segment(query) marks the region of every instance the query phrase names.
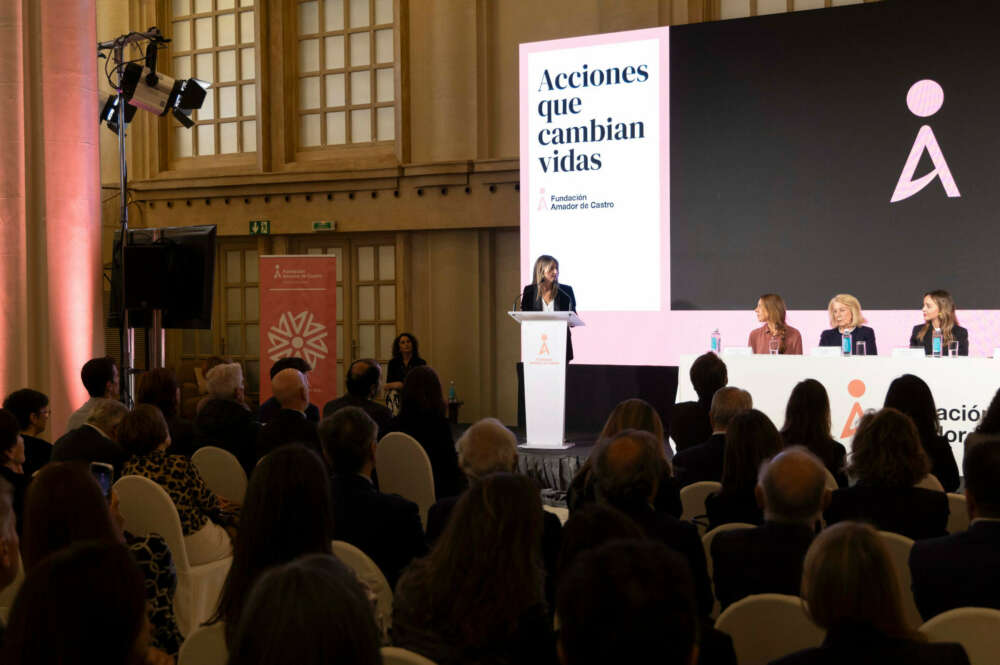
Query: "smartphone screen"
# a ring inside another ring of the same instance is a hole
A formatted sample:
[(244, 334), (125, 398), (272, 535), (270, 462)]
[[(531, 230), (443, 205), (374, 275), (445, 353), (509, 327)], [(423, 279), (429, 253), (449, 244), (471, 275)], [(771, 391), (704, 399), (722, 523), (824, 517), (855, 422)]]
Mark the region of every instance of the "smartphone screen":
[(113, 467), (107, 463), (97, 462), (90, 462), (90, 471), (97, 481), (105, 498), (110, 500), (113, 475)]

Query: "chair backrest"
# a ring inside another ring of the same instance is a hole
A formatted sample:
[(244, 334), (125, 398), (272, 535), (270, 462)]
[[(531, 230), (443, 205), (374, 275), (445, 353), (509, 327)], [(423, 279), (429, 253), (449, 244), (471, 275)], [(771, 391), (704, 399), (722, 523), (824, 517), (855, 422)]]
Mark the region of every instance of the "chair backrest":
[[(708, 575), (712, 583), (714, 594), (714, 581), (713, 562), (711, 554), (711, 544), (717, 534), (726, 531), (739, 529), (756, 528), (755, 524), (735, 522), (720, 525), (702, 536), (702, 542), (705, 553)], [(719, 601), (715, 599), (710, 617), (717, 617), (721, 608)]]
[(402, 432), (393, 432), (383, 437), (376, 446), (376, 467), (380, 491), (386, 493), (394, 493), (416, 503), (419, 509), (421, 520), (426, 529), (427, 512), (435, 501), (434, 479), (431, 463), (426, 452), (416, 439)]
[(686, 520), (690, 520), (706, 515), (705, 502), (706, 497), (715, 492), (721, 490), (721, 483), (713, 481), (700, 481), (683, 487), (680, 491), (680, 496), (682, 507), (682, 512), (681, 519)]
[(916, 606), (912, 591), (911, 575), (909, 565), (909, 557), (914, 541), (902, 535), (886, 531), (879, 531), (878, 533), (889, 553), (896, 570), (903, 607), (903, 618), (909, 628), (916, 629), (921, 625), (922, 619)]
[(972, 665), (994, 665), (1000, 652), (1000, 610), (987, 608), (970, 608), (953, 609), (936, 616), (922, 625), (919, 630), (932, 642), (957, 642), (964, 647)]
[(839, 488), (837, 481), (835, 477), (829, 470), (824, 467), (825, 474), (826, 478), (825, 483), (825, 489), (830, 489), (828, 490), (834, 491)]
[(820, 645), (824, 639), (825, 631), (814, 624), (806, 613), (803, 601), (797, 596), (768, 593), (748, 596), (734, 603), (724, 610), (717, 620), (715, 627), (732, 638), (737, 661), (741, 665), (764, 665), (791, 653)]
[(555, 515), (559, 518), (561, 524), (565, 525), (565, 524), (569, 517), (569, 511), (566, 507), (547, 505), (549, 504), (543, 504), (543, 509)]
[(213, 446), (204, 446), (196, 451), (191, 458), (199, 473), (209, 488), (218, 496), (237, 503), (242, 504), (244, 499), (248, 483), (245, 471), (235, 456), (227, 450)]
[(967, 504), (965, 494), (947, 493), (949, 508), (949, 515), (947, 525), (947, 530), (949, 534), (959, 533), (967, 530), (970, 524), (970, 519), (967, 510)]
[(436, 665), (435, 662), (428, 659), (418, 654), (402, 648), (394, 647), (383, 647), (381, 650), (382, 659), (384, 665)]
[(220, 621), (213, 624), (198, 627), (186, 638), (179, 651), (177, 665), (226, 665), (229, 656), (225, 638), (225, 623)]
[(168, 544), (177, 572), (188, 572), (190, 567), (180, 519), (175, 505), (166, 491), (155, 482), (142, 476), (128, 475), (119, 479), (114, 486), (120, 501), (120, 510), (125, 522), (126, 530), (137, 535), (159, 534)]
[(387, 627), (390, 626), (393, 608), (393, 592), (384, 575), (372, 559), (360, 549), (353, 545), (344, 541), (334, 540), (332, 544), (333, 553), (359, 577), (371, 590), (376, 596), (376, 614), (379, 619), (378, 623)]

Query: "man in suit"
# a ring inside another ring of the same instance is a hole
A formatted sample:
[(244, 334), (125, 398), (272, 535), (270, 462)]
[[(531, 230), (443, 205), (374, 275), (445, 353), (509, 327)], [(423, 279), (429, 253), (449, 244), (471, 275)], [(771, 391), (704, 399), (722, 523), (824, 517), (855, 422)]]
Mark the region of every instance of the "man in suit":
[(116, 476), (120, 475), (123, 464), (129, 456), (117, 442), (118, 429), (129, 410), (122, 403), (114, 399), (102, 399), (95, 401), (85, 424), (78, 428), (67, 432), (54, 443), (52, 453), (52, 461), (70, 461), (103, 462), (113, 466)]
[(600, 449), (594, 467), (594, 478), (596, 495), (599, 502), (622, 511), (636, 521), (651, 539), (661, 542), (685, 556), (691, 568), (695, 583), (696, 597), (700, 613), (707, 616), (711, 612), (713, 600), (702, 543), (695, 526), (665, 513), (655, 511), (652, 504), (657, 492), (662, 467), (666, 463), (659, 448), (661, 444), (652, 434), (636, 430), (625, 430)]
[(392, 417), (392, 412), (385, 406), (374, 401), (375, 396), (379, 393), (382, 375), (380, 365), (374, 359), (359, 359), (349, 366), (346, 376), (345, 385), (347, 394), (337, 399), (329, 401), (323, 406), (323, 418), (328, 417), (341, 408), (349, 406), (359, 407), (374, 420), (377, 425), (379, 438), (386, 433), (388, 424)]
[(995, 573), (1000, 566), (1000, 443), (989, 442), (972, 447), (965, 456), (963, 463), (967, 508), (971, 523), (967, 531), (938, 538), (916, 541), (911, 551), (909, 562), (914, 596), (919, 612), (925, 621), (940, 613), (958, 607), (987, 607), (1000, 609), (1000, 580)]
[(733, 387), (724, 387), (717, 390), (712, 398), (709, 416), (713, 433), (705, 442), (677, 453), (673, 460), (676, 476), (682, 486), (701, 481), (721, 482), (725, 444), (725, 435), (730, 423), (735, 416), (752, 408), (752, 398), (747, 391)]
[(245, 401), (245, 382), (241, 365), (237, 363), (223, 363), (213, 367), (206, 375), (206, 381), (210, 396), (197, 413), (195, 424), (198, 446), (211, 445), (225, 449), (237, 457), (249, 477), (256, 463), (255, 446), (260, 428)]
[[(302, 358), (294, 357), (280, 359), (274, 362), (269, 371), (269, 379), (273, 382), (277, 374), (283, 370), (291, 368), (299, 371), (306, 377), (307, 383), (309, 374), (312, 370), (311, 365)], [(281, 406), (274, 394), (259, 406), (258, 421), (262, 424), (266, 424), (273, 420), (280, 410)], [(317, 406), (311, 403), (305, 409), (306, 418), (317, 424), (320, 419), (320, 413)]]
[(70, 416), (67, 425), (66, 432), (72, 431), (84, 425), (99, 399), (117, 399), (120, 389), (119, 372), (115, 361), (110, 357), (88, 359), (81, 369), (81, 379), (90, 397), (85, 403)]
[(331, 485), (335, 539), (346, 541), (361, 549), (374, 561), (392, 587), (411, 560), (426, 553), (426, 545), (417, 505), (397, 495), (379, 493), (372, 481), (372, 474), (375, 469), (376, 423), (359, 407), (346, 407), (321, 421), (319, 431), (324, 459), (332, 470)]
[(276, 374), (272, 382), (272, 391), (276, 400), (281, 407), (270, 422), (263, 426), (258, 437), (257, 448), (257, 458), (259, 459), (280, 446), (292, 443), (300, 443), (319, 453), (320, 449), (317, 424), (308, 419), (306, 411), (309, 405), (309, 387), (304, 374), (295, 368), (286, 368)]
[(711, 549), (716, 597), (723, 608), (748, 595), (763, 593), (799, 595), (804, 557), (815, 535), (815, 525), (830, 498), (830, 491), (825, 487), (826, 475), (822, 462), (805, 448), (796, 446), (781, 452), (770, 461), (762, 464), (755, 492), (758, 504), (763, 509), (765, 521), (761, 527), (719, 532), (712, 541)]

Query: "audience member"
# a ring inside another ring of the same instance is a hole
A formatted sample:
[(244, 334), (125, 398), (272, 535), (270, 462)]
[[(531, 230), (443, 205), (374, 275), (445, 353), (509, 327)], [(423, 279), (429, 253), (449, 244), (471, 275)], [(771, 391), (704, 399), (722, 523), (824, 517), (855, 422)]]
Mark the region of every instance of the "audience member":
[(267, 568), (290, 562), (305, 554), (330, 554), (333, 529), (329, 500), (329, 486), (326, 473), (318, 456), (303, 446), (290, 445), (281, 448), (263, 458), (250, 479), (242, 511), (242, 526), (234, 540), (233, 561), (224, 585), (216, 614), (211, 622), (224, 621), (227, 643), (233, 648), (241, 617), (255, 582)]
[(991, 401), (987, 410), (981, 414), (981, 420), (974, 432), (969, 433), (965, 440), (965, 455), (968, 455), (971, 448), (981, 443), (990, 442), (1000, 442), (1000, 390), (998, 390)]
[[(297, 370), (303, 374), (308, 387), (308, 375), (312, 370), (312, 366), (302, 358), (294, 357), (280, 358), (273, 363), (269, 371), (269, 378), (273, 382), (277, 374), (289, 368)], [(258, 421), (264, 425), (271, 422), (282, 408), (276, 396), (273, 395), (260, 405), (258, 412)], [(308, 421), (318, 424), (320, 418), (319, 407), (309, 402), (304, 411)]]
[(708, 352), (695, 359), (689, 371), (689, 378), (698, 397), (698, 403), (702, 408), (704, 413), (708, 418), (715, 393), (728, 384), (728, 372), (725, 363), (716, 353)]
[(232, 550), (229, 536), (223, 527), (235, 525), (238, 507), (216, 496), (206, 485), (191, 460), (181, 455), (166, 454), (170, 444), (169, 430), (161, 413), (154, 405), (140, 404), (124, 418), (120, 430), (120, 441), (124, 449), (132, 456), (123, 467), (123, 475), (140, 475), (157, 483), (166, 491), (174, 503), (180, 519), (188, 557), (192, 566), (228, 557)]
[(181, 391), (173, 370), (166, 368), (154, 368), (143, 372), (139, 375), (136, 393), (136, 404), (150, 404), (159, 408), (167, 422), (172, 442), (173, 453), (190, 456), (196, 448), (195, 442), (196, 438), (194, 424), (190, 421), (181, 417), (179, 412)]
[(101, 462), (113, 465), (116, 476), (120, 475), (124, 463), (129, 455), (118, 443), (119, 428), (128, 411), (125, 405), (115, 399), (100, 399), (95, 401), (85, 424), (66, 433), (53, 444), (52, 461), (72, 461)]
[(851, 460), (847, 470), (856, 480), (855, 486), (836, 490), (824, 515), (828, 525), (845, 520), (869, 521), (879, 529), (896, 532), (915, 540), (945, 535), (949, 511), (946, 493), (916, 486), (930, 471), (930, 462), (920, 443), (918, 432), (910, 418), (892, 407), (863, 417), (853, 440)]
[(389, 422), (388, 431), (402, 431), (418, 441), (427, 453), (433, 469), (436, 499), (459, 494), (463, 485), (457, 462), (457, 457), (450, 424), (445, 415), (445, 404), (441, 385), (437, 373), (429, 366), (414, 367), (407, 375), (401, 398), (400, 414)]
[(256, 463), (256, 445), (259, 427), (245, 401), (245, 383), (240, 363), (224, 363), (211, 368), (206, 377), (210, 397), (200, 408), (196, 417), (195, 424), (199, 445), (210, 445), (222, 448), (233, 454), (240, 462), (249, 477)]
[(674, 404), (670, 412), (669, 429), (669, 438), (673, 441), (676, 452), (680, 452), (705, 441), (712, 433), (712, 428), (706, 411), (698, 402), (691, 401)]
[(719, 389), (712, 398), (709, 415), (713, 433), (707, 440), (700, 444), (676, 454), (673, 461), (675, 473), (682, 486), (701, 481), (721, 481), (727, 429), (729, 424), (736, 415), (752, 408), (752, 398), (747, 391), (733, 387), (725, 387)]
[(351, 543), (367, 554), (378, 566), (393, 588), (404, 568), (415, 558), (424, 555), (427, 549), (417, 504), (397, 495), (380, 493), (372, 481), (372, 474), (375, 469), (376, 423), (358, 407), (344, 407), (322, 421), (319, 429), (324, 457), (332, 470), (330, 483), (333, 512), (334, 538)]
[[(529, 478), (501, 472), (479, 480), (462, 495), (441, 537), (428, 556), (417, 560), (404, 572), (395, 590), (393, 620), (393, 644), (419, 653), (441, 665), (501, 662), (550, 665), (555, 659), (552, 622), (545, 608), (539, 546), (543, 527), (541, 503), (537, 489)], [(407, 384), (420, 368), (415, 368), (407, 378)]]
[(379, 634), (364, 587), (350, 570), (335, 557), (328, 554), (312, 554), (264, 572), (250, 593), (231, 647), (228, 665), (328, 665), (335, 663), (358, 665), (381, 665), (382, 660), (379, 649)]
[(775, 593), (798, 595), (804, 557), (814, 537), (816, 524), (829, 501), (830, 494), (825, 485), (826, 478), (822, 462), (805, 448), (796, 446), (786, 449), (761, 466), (759, 480), (755, 490), (756, 496), (764, 511), (764, 524), (756, 528), (725, 531), (715, 535), (711, 547), (715, 594), (723, 609), (745, 596), (762, 593)]
[(0, 477), (10, 484), (13, 488), (13, 508), (16, 518), (16, 529), (18, 533), (22, 532), (23, 524), (23, 509), (26, 490), (31, 478), (23, 472), (24, 454), (24, 446), (23, 439), (19, 432), (19, 426), (16, 417), (9, 411), (5, 409), (0, 409)]
[(410, 333), (405, 332), (398, 335), (393, 341), (391, 352), (392, 356), (389, 362), (385, 389), (390, 390), (402, 390), (408, 372), (413, 368), (426, 365), (426, 361), (419, 355), (419, 344), (417, 338)]
[(146, 604), (142, 576), (123, 544), (87, 541), (75, 544), (44, 559), (29, 572), (12, 606), (0, 659), (3, 664), (64, 665), (88, 665), (97, 662), (107, 665), (137, 665), (145, 660), (149, 638), (146, 620)]
[(963, 461), (967, 507), (971, 523), (967, 531), (935, 539), (919, 541), (914, 544), (909, 560), (914, 596), (922, 617), (927, 620), (942, 612), (959, 607), (989, 607), (1000, 609), (1000, 577), (995, 576), (1000, 564), (1000, 442), (986, 442), (971, 448)]
[(812, 543), (805, 558), (801, 588), (806, 610), (816, 625), (828, 632), (821, 646), (804, 650), (777, 660), (773, 665), (838, 665), (842, 663), (855, 663), (859, 665), (899, 663), (909, 665), (962, 665), (970, 663), (961, 645), (946, 643), (928, 643), (922, 635), (906, 626), (897, 573), (888, 552), (874, 529), (864, 524), (846, 522), (826, 528)]
[(593, 460), (602, 445), (619, 433), (627, 429), (635, 429), (651, 433), (661, 442), (660, 448), (665, 462), (662, 466), (662, 474), (658, 484), (658, 491), (653, 503), (655, 509), (679, 518), (683, 512), (679, 494), (680, 486), (674, 478), (669, 459), (670, 444), (664, 439), (664, 431), (660, 417), (654, 407), (644, 400), (634, 398), (621, 401), (610, 413), (602, 430), (598, 437), (598, 444), (573, 478), (567, 493), (567, 503), (570, 511), (574, 511), (583, 505), (595, 501), (592, 473)]
[(753, 409), (735, 416), (727, 429), (721, 487), (719, 491), (706, 497), (705, 503), (710, 529), (725, 523), (738, 522), (762, 524), (764, 517), (755, 495), (755, 489), (761, 464), (775, 455), (784, 447), (781, 436), (769, 418), (760, 411)]
[(601, 449), (595, 462), (594, 473), (597, 497), (600, 502), (618, 509), (631, 517), (642, 527), (649, 538), (659, 541), (678, 551), (687, 558), (693, 574), (700, 613), (708, 616), (713, 604), (712, 592), (708, 577), (704, 550), (696, 526), (655, 510), (652, 506), (664, 461), (659, 450), (659, 443), (652, 434), (635, 430), (627, 430), (620, 433)]
[(294, 443), (302, 444), (318, 453), (320, 449), (319, 438), (317, 432), (317, 423), (307, 417), (306, 410), (309, 405), (309, 387), (305, 375), (298, 369), (286, 368), (275, 375), (272, 381), (272, 392), (281, 408), (267, 424), (262, 427), (258, 436), (256, 454), (258, 459), (283, 445)]
[(560, 578), (566, 573), (578, 555), (613, 541), (622, 540), (646, 540), (645, 532), (638, 524), (624, 513), (610, 506), (595, 503), (583, 506), (571, 515), (563, 527), (557, 569)]
[(792, 391), (786, 407), (785, 421), (781, 434), (786, 446), (803, 445), (822, 461), (826, 468), (835, 478), (839, 487), (847, 487), (848, 481), (845, 470), (846, 460), (846, 448), (831, 437), (831, 411), (827, 391), (821, 383), (813, 379), (807, 379), (798, 383)]
[[(13, 487), (0, 477), (0, 592), (14, 583), (21, 568), (20, 544), (16, 528), (16, 516), (13, 509)], [(0, 647), (4, 641), (4, 624), (0, 621)]]
[(689, 665), (698, 662), (699, 616), (695, 599), (695, 586), (686, 562), (676, 553), (659, 543), (636, 541), (618, 541), (579, 555), (561, 580), (557, 599), (557, 614), (559, 621), (559, 652), (562, 665), (606, 665), (610, 663), (639, 663), (649, 661), (655, 653), (655, 662), (667, 665)]
[(48, 428), (50, 412), (48, 395), (32, 389), (20, 389), (8, 395), (3, 402), (3, 408), (12, 412), (18, 421), (25, 448), (24, 473), (30, 477), (51, 459), (52, 444), (37, 437)]
[(90, 397), (85, 403), (70, 416), (65, 431), (69, 432), (83, 426), (89, 419), (89, 415), (97, 405), (96, 399), (117, 399), (120, 391), (119, 374), (118, 368), (113, 358), (107, 356), (100, 358), (94, 358), (86, 362), (81, 369), (81, 380)]
[(119, 510), (117, 493), (112, 489), (109, 502), (84, 462), (58, 462), (46, 466), (33, 481), (27, 495), (24, 536), (22, 546), (25, 569), (29, 572), (47, 556), (82, 541), (95, 540), (115, 544), (126, 543), (143, 576), (151, 626), (151, 646), (168, 655), (176, 656), (183, 639), (177, 627), (173, 609), (173, 598), (178, 582), (170, 551), (165, 541), (157, 534), (138, 537), (124, 531), (124, 521)]
[(374, 401), (379, 391), (381, 380), (381, 368), (377, 361), (370, 359), (361, 359), (352, 363), (348, 369), (345, 379), (346, 394), (339, 398), (327, 402), (323, 408), (323, 418), (329, 417), (341, 408), (352, 406), (363, 409), (375, 422), (378, 428), (378, 439), (388, 431), (389, 422), (392, 418), (392, 413), (388, 408)]
[(951, 447), (946, 438), (941, 434), (933, 396), (927, 384), (920, 378), (910, 373), (896, 379), (891, 383), (886, 395), (884, 406), (894, 408), (911, 418), (917, 429), (920, 443), (931, 462), (930, 473), (936, 477), (946, 492), (953, 492), (958, 489), (960, 482), (957, 465)]

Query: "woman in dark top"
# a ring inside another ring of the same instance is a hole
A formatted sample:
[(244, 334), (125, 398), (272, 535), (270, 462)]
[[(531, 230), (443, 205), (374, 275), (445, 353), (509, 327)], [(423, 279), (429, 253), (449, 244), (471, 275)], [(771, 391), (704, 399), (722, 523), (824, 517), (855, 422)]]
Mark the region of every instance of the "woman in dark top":
[(166, 368), (156, 368), (145, 371), (139, 375), (136, 393), (136, 404), (150, 404), (159, 408), (167, 422), (171, 440), (172, 453), (191, 456), (195, 449), (195, 430), (193, 422), (184, 419), (179, 415), (180, 397), (180, 389), (173, 370)]
[(23, 438), (19, 432), (19, 424), (14, 414), (5, 409), (0, 409), (0, 476), (9, 482), (13, 487), (13, 500), (12, 504), (16, 520), (16, 530), (20, 534), (23, 528), (23, 510), (26, 490), (31, 479), (28, 475), (24, 473), (23, 466), (25, 462), (25, 447)]
[(735, 416), (727, 428), (721, 490), (707, 497), (705, 503), (711, 529), (725, 523), (740, 522), (754, 524), (763, 524), (763, 513), (756, 500), (755, 491), (760, 464), (782, 450), (783, 444), (781, 436), (769, 418), (759, 410), (753, 409)]
[(419, 355), (419, 344), (417, 338), (410, 333), (405, 332), (398, 335), (392, 343), (392, 356), (388, 364), (386, 382), (384, 388), (388, 390), (402, 390), (406, 376), (412, 368), (427, 365), (426, 361)]
[(457, 455), (450, 424), (445, 415), (446, 407), (440, 381), (436, 372), (429, 366), (420, 366), (412, 369), (407, 376), (403, 388), (399, 415), (391, 420), (387, 432), (399, 431), (410, 435), (420, 443), (429, 457), (433, 471), (436, 499), (457, 495), (462, 489), (462, 477), (458, 466)]
[(939, 490), (926, 489), (915, 486), (925, 479), (931, 467), (929, 458), (921, 446), (916, 427), (908, 416), (893, 408), (884, 408), (879, 412), (863, 416), (852, 444), (852, 455), (846, 472), (857, 480), (855, 485), (834, 491), (824, 516), (828, 524), (846, 520), (870, 521), (877, 529), (898, 533), (914, 540), (945, 535), (949, 509), (947, 495)]
[[(575, 295), (571, 286), (558, 283), (559, 263), (552, 255), (540, 255), (536, 260), (532, 273), (533, 277), (532, 283), (524, 287), (521, 298), (520, 307), (522, 311), (569, 311), (576, 312), (576, 302)], [(567, 348), (566, 355), (567, 363), (574, 358), (570, 332), (567, 328)]]
[(838, 294), (832, 298), (828, 306), (831, 329), (822, 331), (819, 346), (832, 347), (842, 346), (844, 332), (851, 335), (851, 354), (860, 355), (857, 345), (858, 342), (864, 342), (866, 347), (863, 355), (877, 355), (877, 350), (874, 332), (870, 327), (863, 325), (867, 321), (862, 314), (859, 300), (850, 294)]
[(896, 409), (907, 415), (913, 420), (919, 434), (921, 445), (931, 461), (930, 473), (936, 477), (947, 492), (954, 492), (960, 486), (959, 472), (952, 449), (945, 436), (940, 434), (936, 408), (933, 396), (927, 384), (920, 378), (909, 373), (896, 379), (891, 383), (886, 395), (884, 406)]
[(909, 343), (911, 347), (923, 347), (926, 355), (932, 355), (933, 349), (933, 330), (940, 330), (942, 337), (942, 355), (947, 355), (949, 342), (959, 342), (958, 354), (966, 357), (969, 353), (968, 331), (959, 325), (953, 300), (949, 292), (942, 290), (936, 290), (924, 294), (922, 312), (924, 323), (914, 326)]
[(831, 438), (831, 411), (827, 392), (821, 383), (813, 379), (807, 379), (797, 384), (790, 395), (786, 410), (786, 418), (781, 433), (785, 446), (801, 445), (806, 447), (820, 459), (836, 480), (839, 487), (847, 487), (848, 481), (844, 468), (845, 466), (846, 450), (844, 446)]
[(441, 665), (515, 663), (549, 665), (555, 662), (554, 634), (544, 600), (544, 576), (539, 548), (543, 526), (541, 504), (537, 488), (528, 477), (498, 472), (472, 485), (460, 498), (440, 539), (428, 556), (415, 561), (400, 579), (394, 593), (393, 644), (419, 653)]
[(38, 436), (47, 429), (50, 414), (49, 399), (45, 394), (33, 389), (20, 389), (8, 395), (3, 402), (3, 408), (11, 411), (18, 420), (22, 437), (24, 441), (26, 461), (23, 466), (25, 475), (30, 477), (51, 459), (52, 444)]
[(828, 632), (821, 646), (800, 651), (775, 661), (772, 665), (840, 665), (844, 663), (863, 665), (887, 664), (926, 665), (968, 665), (968, 657), (961, 645), (949, 643), (928, 643), (924, 636), (906, 625), (897, 573), (889, 554), (875, 530), (870, 526), (854, 522), (845, 522), (825, 529), (812, 543), (805, 558), (802, 582), (802, 596), (806, 610), (815, 624)]

